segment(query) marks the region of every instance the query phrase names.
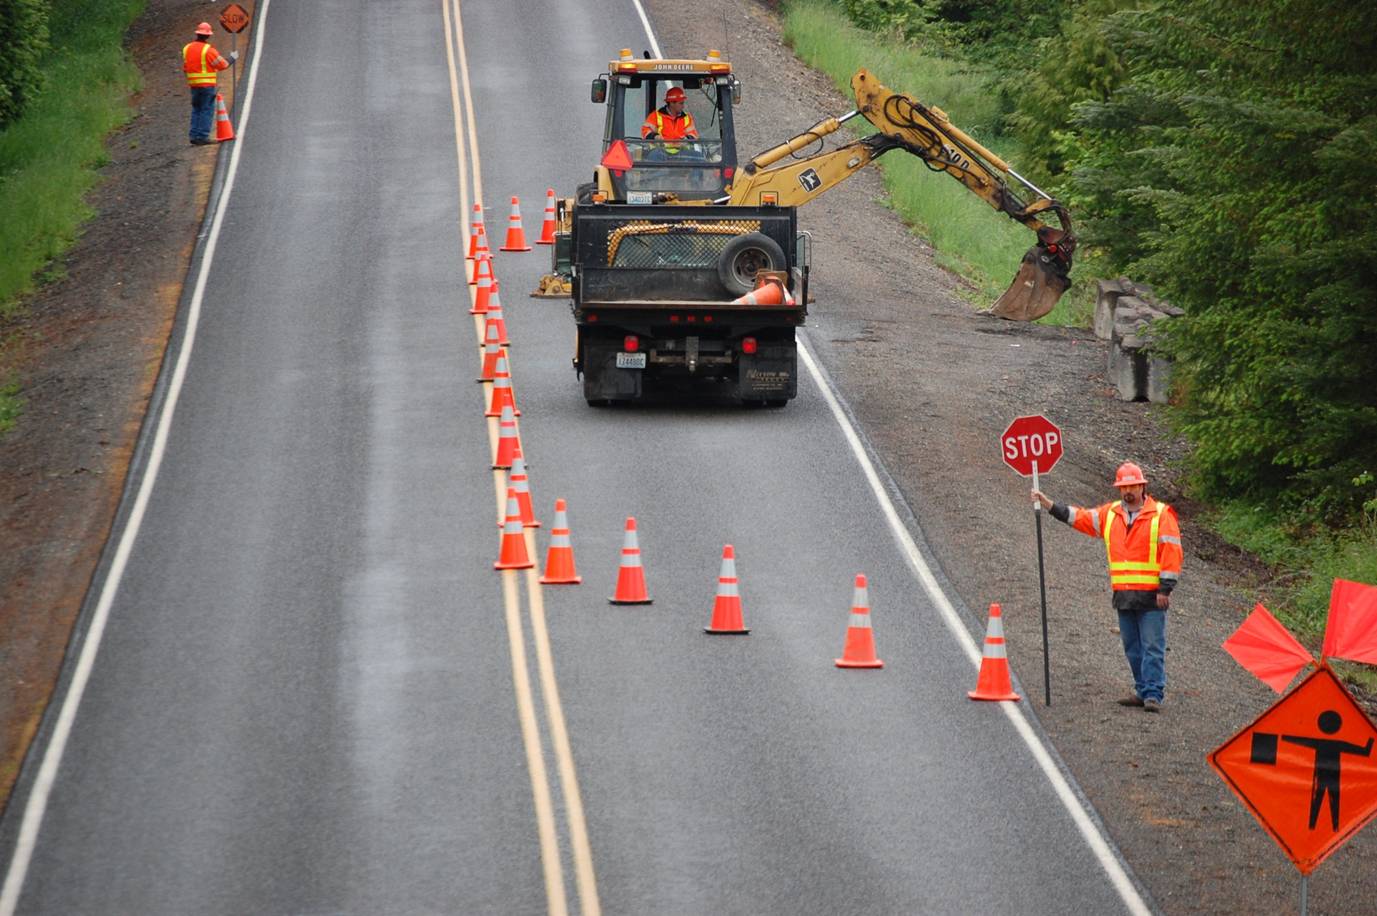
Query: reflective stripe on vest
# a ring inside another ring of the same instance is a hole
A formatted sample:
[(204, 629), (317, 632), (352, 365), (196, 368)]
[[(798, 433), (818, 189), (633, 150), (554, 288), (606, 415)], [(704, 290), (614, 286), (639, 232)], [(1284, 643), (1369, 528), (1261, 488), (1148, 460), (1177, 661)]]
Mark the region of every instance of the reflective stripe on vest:
[[(688, 131), (693, 128), (691, 115), (685, 112), (682, 118), (684, 133), (675, 138), (669, 138), (665, 136), (664, 127), (664, 115), (658, 108), (654, 113), (658, 135), (663, 140), (688, 138)], [(664, 146), (666, 153), (674, 154), (679, 151), (679, 146)], [(672, 120), (670, 124), (676, 124)]]
[[(1158, 503), (1150, 524), (1149, 537), (1149, 552), (1147, 562), (1125, 561), (1115, 561), (1112, 554), (1111, 542), (1114, 514), (1123, 505), (1120, 500), (1111, 505), (1103, 532), (1112, 589), (1121, 589), (1136, 586), (1149, 586), (1155, 589), (1160, 585), (1161, 568), (1158, 559), (1158, 535), (1160, 518), (1169, 507), (1164, 503)], [(1125, 515), (1125, 535), (1124, 542), (1126, 547), (1130, 526)]]
[[(216, 72), (208, 66), (207, 60), (211, 45), (207, 42), (191, 42), (183, 48), (184, 69), (189, 86), (216, 85), (217, 81)], [(191, 69), (195, 65), (194, 59), (189, 57), (187, 51), (198, 43), (201, 47), (198, 70)]]

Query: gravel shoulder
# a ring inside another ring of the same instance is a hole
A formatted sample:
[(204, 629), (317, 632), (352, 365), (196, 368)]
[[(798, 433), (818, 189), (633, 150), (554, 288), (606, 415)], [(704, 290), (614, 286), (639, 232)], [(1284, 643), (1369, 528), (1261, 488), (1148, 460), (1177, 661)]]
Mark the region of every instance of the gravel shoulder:
[[(1184, 446), (1169, 435), (1153, 407), (1117, 401), (1105, 376), (1106, 346), (1085, 331), (1013, 324), (977, 316), (959, 296), (962, 281), (934, 265), (931, 249), (886, 207), (879, 173), (870, 169), (803, 209), (800, 223), (814, 234), (815, 293), (808, 335), (913, 511), (946, 576), (973, 615), (997, 600), (1004, 608), (1012, 664), (1040, 721), (1159, 908), (1166, 913), (1262, 912), (1297, 898), (1297, 873), (1205, 763), (1206, 753), (1261, 712), (1275, 696), (1218, 649), (1266, 585), (1266, 571), (1201, 529), (1176, 480)], [(26, 316), (0, 329), (0, 359), (21, 372), (28, 407), (16, 428), (0, 442), (0, 637), (0, 799), (6, 798), (55, 681), (69, 635), (114, 516), (130, 454), (166, 343), (210, 184), (215, 152), (186, 145), (186, 92), (172, 59), (204, 7), (184, 0), (152, 0), (130, 33), (130, 46), (146, 80), (134, 120), (109, 141), (111, 161), (91, 202), (99, 213), (65, 263), (67, 277), (36, 295)], [(1167, 709), (1158, 717), (1113, 705), (1129, 686), (1105, 582), (1102, 547), (1049, 520), (1045, 527), (1054, 706), (1043, 707), (1036, 544), (1026, 485), (999, 462), (995, 440), (1010, 418), (1044, 412), (1065, 430), (1067, 453), (1043, 487), (1057, 499), (1089, 506), (1108, 498), (1111, 469), (1124, 458), (1143, 464), (1155, 495), (1179, 507), (1187, 553), (1183, 582), (1171, 612)], [(647, 0), (665, 54), (690, 57), (716, 46), (733, 62), (747, 90), (737, 121), (742, 152), (760, 150), (852, 105), (825, 78), (804, 68), (780, 42), (777, 16), (767, 4), (704, 0), (690, 14), (666, 0)], [(1322, 866), (1310, 883), (1314, 912), (1367, 913), (1377, 896), (1377, 830), (1367, 829)], [(609, 54), (628, 43), (639, 51), (641, 35), (609, 39)], [(590, 79), (604, 62), (589, 61)]]

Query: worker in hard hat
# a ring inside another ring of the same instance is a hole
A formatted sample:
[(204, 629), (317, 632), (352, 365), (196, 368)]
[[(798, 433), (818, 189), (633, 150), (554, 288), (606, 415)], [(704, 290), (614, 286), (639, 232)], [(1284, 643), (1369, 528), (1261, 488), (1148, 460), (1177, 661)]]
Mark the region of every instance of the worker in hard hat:
[(1113, 607), (1117, 612), (1122, 643), (1134, 680), (1134, 695), (1116, 701), (1122, 706), (1139, 707), (1153, 713), (1161, 711), (1165, 688), (1166, 612), (1170, 605), (1170, 595), (1179, 581), (1183, 552), (1176, 511), (1146, 494), (1146, 480), (1139, 465), (1127, 461), (1119, 466), (1114, 481), (1121, 499), (1090, 509), (1056, 503), (1036, 488), (1032, 492), (1033, 500), (1049, 510), (1052, 516), (1091, 537), (1103, 540), (1107, 553)]
[(668, 89), (664, 98), (664, 105), (650, 114), (643, 123), (641, 131), (642, 138), (646, 140), (659, 140), (663, 143), (651, 151), (648, 158), (662, 158), (679, 154), (681, 147), (666, 142), (685, 139), (698, 140), (699, 135), (692, 116), (684, 110), (687, 96), (683, 88), (675, 86)]
[(231, 66), (238, 58), (238, 51), (232, 51), (228, 58), (224, 57), (208, 42), (213, 30), (208, 22), (201, 22), (197, 27), (193, 40), (182, 49), (183, 68), (190, 88), (192, 110), (189, 137), (192, 145), (205, 145), (215, 143), (211, 136), (217, 90), (217, 72)]

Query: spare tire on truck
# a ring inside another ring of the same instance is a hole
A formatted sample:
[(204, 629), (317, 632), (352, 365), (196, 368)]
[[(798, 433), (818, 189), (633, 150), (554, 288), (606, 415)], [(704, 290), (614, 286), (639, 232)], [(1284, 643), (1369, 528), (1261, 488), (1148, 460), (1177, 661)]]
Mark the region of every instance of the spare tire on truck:
[(719, 257), (717, 268), (720, 281), (734, 298), (744, 295), (754, 290), (756, 273), (761, 270), (781, 271), (788, 269), (784, 252), (780, 245), (767, 235), (755, 231), (732, 238), (727, 244)]

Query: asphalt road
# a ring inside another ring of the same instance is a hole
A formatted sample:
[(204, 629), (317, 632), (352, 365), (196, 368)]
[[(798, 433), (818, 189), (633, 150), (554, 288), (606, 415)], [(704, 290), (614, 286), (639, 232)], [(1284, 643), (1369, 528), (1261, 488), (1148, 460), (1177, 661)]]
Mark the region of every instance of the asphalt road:
[[(805, 376), (799, 398), (783, 411), (671, 406), (589, 409), (570, 367), (573, 325), (565, 302), (525, 298), (548, 263), (548, 249), (496, 255), (543, 555), (555, 497), (567, 498), (582, 586), (538, 588), (527, 574), (495, 573), (497, 500), (460, 233), (468, 201), (482, 197), (490, 233), (502, 233), (510, 195), (520, 195), (529, 238), (537, 236), (546, 186), (566, 193), (592, 173), (602, 123), (587, 86), (618, 48), (648, 45), (632, 1), (464, 2), (452, 94), (444, 8), (438, 0), (293, 2), (261, 9), (257, 85), (166, 450), (50, 790), (18, 890), (19, 913), (519, 912), (605, 909), (608, 913), (1119, 912), (1126, 904), (1002, 707), (967, 701), (976, 671), (914, 574), (820, 388)], [(855, 572), (868, 574), (881, 671), (838, 671)], [(723, 544), (736, 545), (748, 638), (705, 637)], [(625, 516), (636, 515), (653, 606), (610, 607)], [(0, 828), (9, 877), (39, 779), (29, 767)], [(459, 159), (453, 102), (478, 125)]]

